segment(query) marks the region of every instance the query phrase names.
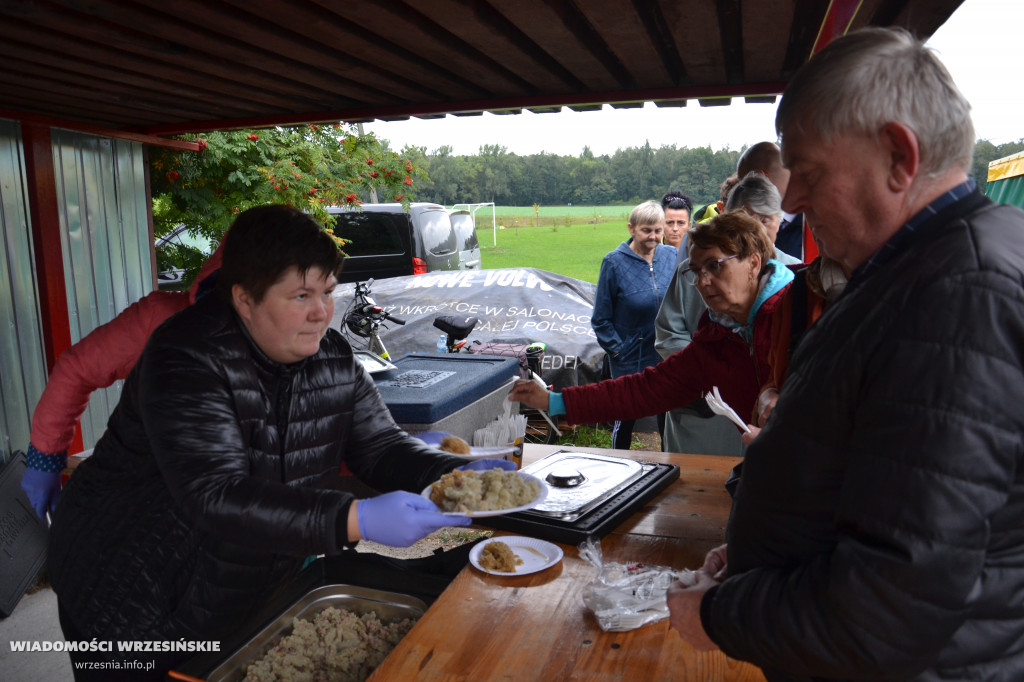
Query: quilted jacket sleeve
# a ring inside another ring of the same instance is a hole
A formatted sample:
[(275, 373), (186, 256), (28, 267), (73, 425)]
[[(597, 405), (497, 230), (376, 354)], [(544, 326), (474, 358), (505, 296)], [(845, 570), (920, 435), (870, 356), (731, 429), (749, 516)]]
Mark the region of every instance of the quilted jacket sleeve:
[(607, 421), (637, 419), (667, 411), (688, 404), (700, 397), (701, 357), (698, 347), (690, 346), (653, 367), (646, 368), (641, 372), (627, 375), (593, 384), (566, 388), (561, 392), (566, 408), (566, 418), (570, 424), (595, 423)]
[[(343, 460), (368, 484), (382, 490), (403, 488), (417, 493), (443, 473), (464, 462), (418, 444), (393, 423), (368, 374), (352, 358), (333, 347), (316, 371), (306, 369), (303, 382), (290, 381), (291, 416), (285, 431), (268, 416), (276, 401), (266, 381), (256, 382), (252, 364), (257, 363), (228, 324), (222, 332), (212, 332), (203, 344), (179, 345), (171, 337), (149, 347), (140, 362), (139, 378), (143, 400), (142, 415), (153, 456), (171, 494), (187, 517), (201, 529), (223, 538), (244, 538), (245, 544), (281, 554), (336, 553), (346, 541), (345, 522), (353, 496), (345, 492), (296, 482), (297, 470), (306, 471), (313, 483), (337, 476)], [(337, 333), (329, 330), (326, 344), (339, 343)], [(266, 435), (277, 431), (281, 439)]]
[(442, 475), (463, 464), (466, 460), (443, 453), (410, 436), (393, 421), (389, 410), (381, 397), (371, 376), (357, 362), (354, 388), (355, 402), (358, 407), (346, 453), (346, 464), (357, 477), (379, 491), (405, 490), (418, 493)]
[(689, 259), (684, 259), (676, 269), (660, 307), (655, 322), (655, 347), (659, 354), (664, 358), (683, 349), (691, 342), (693, 335), (696, 331), (701, 317), (707, 308), (696, 287), (686, 283), (684, 275), (689, 268)]
[(55, 454), (66, 452), (72, 441), (75, 425), (87, 407), (90, 394), (97, 389), (112, 385), (115, 381), (125, 379), (136, 363), (152, 331), (169, 317), (189, 304), (189, 293), (156, 291), (149, 294), (127, 308), (111, 321), (97, 328), (62, 354), (55, 365), (33, 414), (31, 441), (38, 451)]

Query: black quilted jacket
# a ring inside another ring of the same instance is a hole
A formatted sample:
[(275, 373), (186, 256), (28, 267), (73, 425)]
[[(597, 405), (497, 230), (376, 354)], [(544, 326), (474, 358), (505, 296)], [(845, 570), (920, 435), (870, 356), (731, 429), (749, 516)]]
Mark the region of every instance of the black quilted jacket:
[(211, 295), (166, 321), (152, 336), (141, 358), (124, 385), (121, 400), (92, 456), (76, 470), (62, 494), (52, 528), (48, 563), (54, 588), (65, 611), (83, 634), (107, 640), (214, 640), (246, 619), (313, 554), (336, 552), (346, 541), (345, 526), (351, 495), (334, 490), (343, 461), (363, 481), (381, 491), (401, 489), (417, 492), (465, 460), (441, 455), (397, 428), (368, 374), (356, 362), (346, 341), (334, 330), (328, 330), (317, 354), (288, 367), (267, 359), (253, 343), (230, 307)]
[(800, 341), (780, 400), (766, 428), (748, 451), (729, 526), (728, 579), (704, 598), (702, 614), (709, 633), (728, 655), (761, 665), (769, 680), (843, 679), (950, 680), (1024, 680), (1024, 283), (1024, 213), (974, 194), (940, 213), (921, 226), (907, 249), (833, 304)]

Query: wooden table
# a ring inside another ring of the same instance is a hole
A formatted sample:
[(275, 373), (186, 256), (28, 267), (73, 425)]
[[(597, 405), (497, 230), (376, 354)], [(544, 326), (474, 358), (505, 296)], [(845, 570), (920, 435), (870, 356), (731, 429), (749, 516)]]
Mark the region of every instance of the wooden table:
[[(681, 680), (754, 682), (765, 679), (757, 667), (728, 658), (720, 651), (698, 652), (682, 641), (665, 620), (627, 632), (604, 632), (582, 601), (582, 589), (595, 576), (595, 569), (579, 557), (576, 546), (562, 544), (565, 556), (560, 564), (540, 572), (519, 577), (492, 576), (467, 566), (369, 679), (373, 681), (413, 680), (554, 682), (564, 680)], [(604, 561), (640, 561), (653, 565), (699, 568), (707, 551), (721, 543), (731, 501), (722, 484), (739, 458), (579, 448), (564, 448), (680, 465), (680, 478), (602, 540)], [(555, 446), (527, 445), (524, 454), (525, 465), (558, 450)]]

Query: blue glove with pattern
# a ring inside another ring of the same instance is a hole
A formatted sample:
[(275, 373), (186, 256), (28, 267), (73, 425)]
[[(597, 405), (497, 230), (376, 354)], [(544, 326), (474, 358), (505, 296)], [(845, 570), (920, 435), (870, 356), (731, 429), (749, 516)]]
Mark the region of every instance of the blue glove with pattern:
[(365, 539), (385, 545), (397, 547), (407, 547), (437, 529), (447, 526), (466, 526), (471, 524), (470, 517), (442, 515), (435, 504), (422, 496), (406, 491), (395, 491), (375, 497), (358, 501), (356, 510), (360, 535)]
[(54, 511), (61, 488), (61, 473), (66, 463), (66, 453), (53, 454), (40, 452), (30, 442), (26, 459), (27, 467), (21, 481), (21, 487), (26, 494), (32, 507), (40, 518), (45, 519), (47, 511)]

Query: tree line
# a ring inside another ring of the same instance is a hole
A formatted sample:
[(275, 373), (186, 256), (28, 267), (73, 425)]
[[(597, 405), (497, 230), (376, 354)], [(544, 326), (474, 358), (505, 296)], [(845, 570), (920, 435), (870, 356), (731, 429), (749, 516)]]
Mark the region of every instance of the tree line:
[[(611, 155), (594, 155), (588, 147), (579, 156), (566, 156), (544, 153), (520, 156), (497, 144), (481, 146), (477, 155), (454, 155), (450, 146), (442, 146), (428, 153), (425, 147), (405, 147), (403, 156), (411, 159), (427, 175), (416, 182), (416, 200), (451, 205), (458, 203), (492, 201), (499, 205), (519, 206), (573, 204), (593, 205), (632, 204), (651, 198), (659, 198), (670, 189), (683, 190), (699, 205), (718, 200), (720, 183), (735, 171), (738, 160), (745, 147), (737, 151), (726, 149), (714, 151), (708, 147), (689, 148), (666, 145), (656, 148), (647, 143), (641, 147), (620, 149)], [(977, 140), (971, 175), (982, 189), (985, 185), (989, 161), (1024, 150), (1023, 140), (997, 145), (985, 140)]]

